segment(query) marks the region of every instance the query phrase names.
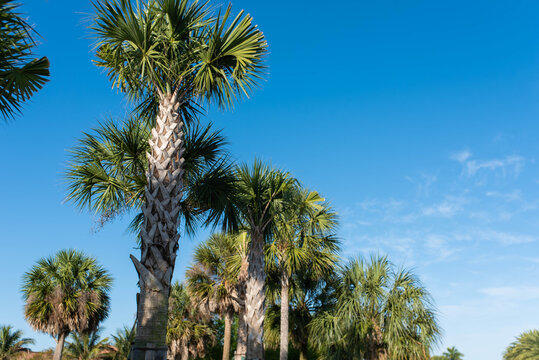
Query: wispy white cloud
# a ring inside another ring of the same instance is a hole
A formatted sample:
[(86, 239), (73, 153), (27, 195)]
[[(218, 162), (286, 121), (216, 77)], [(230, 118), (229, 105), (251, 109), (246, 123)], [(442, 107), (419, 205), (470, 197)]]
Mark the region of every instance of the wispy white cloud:
[(462, 150), (462, 151), (454, 153), (451, 155), (451, 159), (463, 163), (471, 157), (471, 152), (467, 150)]
[(481, 289), (481, 293), (491, 297), (500, 298), (506, 300), (534, 300), (539, 299), (539, 286), (507, 286), (505, 287), (493, 287)]
[(471, 177), (482, 171), (496, 171), (505, 176), (510, 173), (516, 176), (519, 175), (525, 163), (525, 158), (517, 155), (511, 155), (498, 159), (490, 159), (486, 160), (472, 159), (472, 155), (470, 151), (466, 150), (461, 151), (451, 155), (451, 159), (455, 160), (463, 165), (463, 173), (469, 177)]
[(514, 190), (509, 192), (489, 191), (486, 192), (486, 196), (488, 197), (501, 199), (507, 201), (517, 201), (522, 200), (522, 192), (519, 190)]
[(434, 204), (423, 207), (420, 211), (421, 214), (425, 216), (453, 217), (455, 215), (459, 212), (463, 210), (463, 206), (469, 201), (465, 198), (461, 197), (448, 196), (446, 199), (439, 203)]
[(537, 242), (537, 238), (533, 236), (525, 234), (513, 233), (499, 231), (493, 230), (480, 230), (472, 232), (471, 237), (476, 237), (477, 240), (488, 241), (493, 241), (503, 245), (514, 245)]

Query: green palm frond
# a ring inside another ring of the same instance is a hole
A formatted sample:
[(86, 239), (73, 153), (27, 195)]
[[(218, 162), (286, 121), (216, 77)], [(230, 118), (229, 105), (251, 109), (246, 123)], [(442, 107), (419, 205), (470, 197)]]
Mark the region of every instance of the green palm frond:
[(22, 290), (25, 301), (25, 318), (34, 329), (55, 336), (63, 333), (74, 332), (86, 332), (95, 330), (101, 321), (108, 317), (109, 309), (109, 292), (111, 287), (112, 279), (106, 270), (98, 264), (95, 259), (75, 250), (62, 250), (54, 256), (40, 259), (24, 276)]
[(36, 44), (34, 38), (34, 30), (26, 21), (21, 14), (17, 12), (19, 5), (12, 0), (0, 0), (0, 113), (5, 120), (9, 120), (21, 111), (23, 104), (48, 81), (49, 71), (49, 60), (45, 57), (35, 58), (32, 51)]
[[(328, 315), (337, 318), (338, 331), (332, 330), (324, 316), (320, 319), (316, 329), (321, 331), (324, 325), (332, 331), (320, 334), (327, 340), (315, 342), (323, 354), (337, 350), (345, 350), (358, 356), (375, 348), (379, 351), (386, 351), (391, 359), (424, 359), (438, 340), (441, 333), (431, 297), (415, 275), (404, 269), (396, 270), (386, 256), (372, 256), (369, 260), (358, 258), (353, 259), (341, 269), (341, 283), (336, 292), (336, 302), (334, 308)], [(375, 334), (380, 334), (382, 340), (376, 340)]]
[[(81, 208), (88, 208), (101, 216), (101, 221), (105, 222), (133, 209), (137, 211), (143, 203), (147, 164), (146, 154), (149, 149), (148, 140), (150, 133), (150, 126), (132, 117), (120, 122), (108, 120), (92, 131), (84, 134), (72, 151), (66, 174), (68, 193), (66, 200), (71, 201)], [(212, 130), (212, 124), (203, 126), (196, 122), (186, 127), (184, 165), (185, 172), (184, 181), (185, 194), (182, 201), (182, 215), (185, 221), (186, 231), (193, 232), (197, 224), (202, 223), (212, 225), (228, 218), (234, 220), (234, 216), (226, 216), (226, 209), (231, 206), (229, 199), (233, 190), (234, 179), (232, 166), (226, 155), (226, 141), (220, 131)], [(138, 233), (142, 222), (142, 216), (138, 212), (129, 227)]]
[(64, 352), (69, 358), (80, 360), (92, 360), (101, 358), (104, 353), (108, 353), (110, 350), (108, 342), (108, 338), (100, 339), (101, 331), (98, 330), (90, 333), (80, 334), (76, 332), (71, 334), (65, 345)]
[(509, 345), (504, 354), (503, 357), (504, 360), (514, 360), (535, 359), (539, 358), (539, 330), (530, 330), (519, 335), (514, 342)]
[(178, 89), (184, 102), (205, 99), (216, 102), (221, 106), (229, 106), (237, 99), (247, 95), (255, 87), (261, 76), (263, 58), (267, 47), (263, 35), (252, 22), (252, 17), (241, 12), (232, 20), (230, 5), (222, 14), (212, 15), (207, 1), (161, 0), (145, 3), (126, 0), (94, 1), (96, 13), (92, 28), (96, 41), (97, 65), (105, 69), (113, 85), (134, 99), (146, 99), (156, 93), (171, 93)]
[(16, 330), (14, 331), (12, 326), (2, 325), (4, 326), (0, 326), (0, 360), (8, 360), (14, 357), (17, 353), (28, 350), (27, 347), (29, 345), (34, 344), (34, 340), (30, 338), (23, 338), (23, 334), (21, 330)]

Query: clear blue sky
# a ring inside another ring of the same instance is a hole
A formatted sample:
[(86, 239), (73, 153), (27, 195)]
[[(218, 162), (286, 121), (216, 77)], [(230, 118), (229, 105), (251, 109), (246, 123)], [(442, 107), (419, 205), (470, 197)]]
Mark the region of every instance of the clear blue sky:
[[(239, 161), (251, 161), (255, 155), (289, 171), (332, 201), (342, 216), (341, 236), (346, 256), (376, 252), (388, 254), (396, 264), (413, 267), (435, 297), (444, 333), (442, 347), (457, 346), (467, 359), (486, 360), (501, 358), (502, 350), (521, 332), (539, 326), (539, 165), (537, 161), (539, 125), (539, 3), (535, 1), (347, 1), (258, 1), (234, 0), (234, 10), (247, 9), (267, 36), (270, 50), (268, 80), (252, 99), (237, 106), (233, 113), (210, 112), (208, 118), (223, 128), (230, 141), (230, 150)], [(36, 349), (54, 345), (50, 337), (33, 333), (23, 320), (20, 287), (22, 274), (39, 258), (73, 246), (97, 257), (115, 276), (111, 315), (104, 325), (107, 333), (133, 321), (135, 311), (136, 275), (128, 256), (135, 244), (132, 236), (125, 232), (128, 217), (93, 233), (94, 217), (62, 202), (66, 191), (62, 176), (68, 150), (80, 135), (106, 117), (124, 115), (126, 102), (112, 90), (105, 76), (93, 65), (87, 26), (91, 6), (88, 1), (26, 0), (23, 7), (43, 38), (39, 51), (51, 60), (51, 80), (24, 110), (24, 115), (11, 124), (0, 126), (0, 151), (2, 170), (0, 181), (0, 273), (0, 323), (11, 324), (37, 339)], [(196, 238), (182, 240), (175, 276), (181, 279), (194, 245), (204, 237), (204, 231)]]

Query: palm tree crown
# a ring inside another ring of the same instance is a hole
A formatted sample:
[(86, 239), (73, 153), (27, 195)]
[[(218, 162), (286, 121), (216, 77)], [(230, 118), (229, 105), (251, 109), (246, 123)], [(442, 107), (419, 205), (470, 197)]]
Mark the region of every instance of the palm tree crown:
[(13, 331), (13, 326), (0, 326), (0, 360), (8, 360), (12, 358), (16, 353), (27, 350), (26, 346), (34, 343), (34, 340), (30, 338), (23, 338), (22, 331), (20, 330)]
[(240, 13), (232, 20), (230, 6), (222, 13), (212, 15), (207, 1), (165, 0), (150, 1), (145, 4), (141, 2), (134, 4), (128, 0), (97, 1), (95, 22), (92, 28), (97, 40), (97, 65), (105, 68), (113, 84), (136, 99), (142, 99), (160, 94), (177, 93), (184, 103), (203, 97), (224, 106), (232, 104), (234, 100), (243, 95), (248, 95), (260, 77), (263, 57), (266, 51), (266, 43), (262, 33), (253, 25), (251, 16)]
[(22, 103), (26, 101), (37, 91), (42, 88), (49, 75), (49, 62), (46, 57), (34, 58), (31, 50), (35, 47), (34, 32), (32, 28), (17, 10), (20, 5), (11, 0), (0, 0), (0, 113), (5, 121), (21, 111)]
[(337, 289), (337, 299), (334, 312), (323, 313), (313, 324), (311, 330), (320, 334), (318, 341), (322, 348), (338, 357), (340, 352), (358, 357), (363, 356), (368, 360), (383, 359), (422, 359), (426, 357), (431, 346), (436, 343), (440, 332), (429, 294), (413, 274), (405, 270), (395, 270), (387, 258), (374, 256), (368, 262), (359, 257), (349, 262), (341, 271), (341, 284)]
[(101, 339), (100, 336), (100, 330), (85, 334), (73, 333), (70, 335), (70, 339), (66, 343), (64, 352), (70, 359), (77, 360), (91, 360), (100, 359), (105, 353), (109, 353), (111, 349), (109, 347), (107, 338)]
[(23, 295), (26, 303), (25, 310), (25, 318), (34, 329), (48, 334), (56, 338), (60, 347), (56, 350), (55, 359), (59, 358), (65, 337), (72, 332), (90, 332), (96, 330), (100, 322), (108, 316), (109, 308), (109, 293), (111, 286), (112, 278), (104, 268), (97, 264), (95, 259), (75, 250), (61, 250), (54, 256), (42, 259), (28, 272), (24, 274)]
[(515, 341), (509, 345), (504, 354), (503, 357), (504, 360), (518, 360), (539, 359), (539, 330), (530, 330), (519, 335)]
[(132, 341), (133, 343), (135, 333), (133, 328), (129, 328), (124, 326), (122, 329), (117, 330), (116, 334), (112, 334), (113, 345), (111, 351), (111, 360), (127, 360), (130, 352)]

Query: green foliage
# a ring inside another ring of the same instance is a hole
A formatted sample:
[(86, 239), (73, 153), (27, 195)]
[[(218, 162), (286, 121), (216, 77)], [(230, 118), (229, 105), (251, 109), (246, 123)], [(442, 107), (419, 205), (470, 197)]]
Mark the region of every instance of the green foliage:
[(85, 334), (72, 333), (65, 345), (64, 350), (64, 355), (66, 355), (67, 359), (80, 360), (91, 360), (102, 359), (110, 350), (108, 344), (108, 338), (100, 339), (100, 330)]
[(189, 354), (189, 358), (203, 358), (210, 346), (215, 343), (215, 330), (211, 325), (211, 317), (207, 314), (201, 312), (197, 306), (193, 306), (190, 295), (184, 286), (177, 282), (172, 285), (169, 300), (169, 315), (167, 333), (167, 342), (169, 346), (169, 352), (173, 357), (183, 353)]
[(21, 111), (22, 104), (44, 85), (49, 75), (49, 62), (46, 57), (34, 58), (32, 51), (36, 44), (34, 38), (34, 31), (21, 14), (17, 12), (19, 5), (12, 0), (0, 0), (0, 113), (4, 120), (8, 120)]
[(14, 331), (12, 326), (4, 325), (0, 327), (0, 360), (8, 360), (14, 357), (18, 353), (27, 350), (26, 345), (34, 344), (34, 340), (30, 338), (23, 338), (23, 334), (21, 330)]
[(186, 280), (188, 289), (193, 301), (200, 307), (207, 307), (211, 312), (216, 312), (222, 316), (226, 313), (233, 314), (237, 306), (237, 298), (238, 296), (236, 286), (238, 278), (239, 269), (237, 266), (237, 259), (240, 237), (236, 234), (229, 234), (217, 233), (211, 235), (208, 240), (201, 244), (195, 249), (194, 258), (195, 264), (188, 269), (186, 273)]
[(234, 197), (231, 202), (233, 207), (227, 214), (231, 220), (228, 222), (235, 225), (240, 224), (252, 231), (255, 229), (264, 233), (265, 239), (270, 240), (275, 230), (277, 214), (284, 212), (286, 207), (291, 205), (288, 199), (292, 192), (292, 188), (296, 186), (297, 181), (291, 177), (289, 173), (273, 168), (257, 159), (256, 158), (252, 166), (246, 164), (238, 165), (235, 172), (236, 177)]
[[(150, 135), (150, 125), (133, 118), (117, 123), (108, 120), (91, 132), (85, 134), (71, 151), (71, 157), (66, 173), (68, 188), (67, 200), (72, 201), (81, 208), (88, 208), (101, 215), (101, 225), (118, 215), (133, 209), (139, 211), (144, 199), (144, 189), (147, 182), (145, 173), (148, 165), (146, 155), (149, 150), (148, 139)], [(226, 141), (219, 131), (212, 130), (211, 125), (201, 126), (195, 122), (186, 128), (184, 160), (184, 188), (185, 194), (182, 199), (182, 214), (187, 230), (192, 232), (198, 223), (203, 222), (211, 224), (218, 220), (223, 207), (227, 204), (228, 194), (232, 191), (233, 179), (225, 150)], [(135, 232), (143, 224), (141, 211), (133, 220), (131, 227)]]
[(276, 217), (274, 234), (266, 250), (267, 265), (289, 276), (307, 266), (321, 276), (334, 267), (338, 260), (337, 253), (339, 246), (338, 242), (334, 235), (337, 225), (337, 214), (321, 196), (318, 192), (303, 189), (298, 186), (290, 187), (288, 198), (289, 205), (281, 212)]
[[(312, 337), (309, 331), (310, 325), (313, 320), (317, 315), (330, 311), (335, 303), (335, 292), (338, 276), (334, 273), (335, 268), (329, 269), (321, 276), (317, 271), (313, 271), (313, 267), (306, 266), (292, 275), (290, 282), (289, 323), (289, 336), (291, 347), (296, 350), (305, 354), (309, 353), (310, 349), (310, 337)], [(279, 300), (276, 296), (268, 296), (269, 301), (266, 309), (265, 330), (265, 343), (269, 349), (275, 349), (279, 347), (280, 337), (280, 308), (281, 304)], [(280, 289), (279, 277), (275, 275), (271, 272), (267, 279), (268, 288), (276, 288)]]
[(128, 358), (135, 335), (135, 328), (129, 328), (124, 326), (124, 328), (117, 330), (116, 334), (111, 335), (113, 340), (112, 347), (110, 352), (110, 360), (128, 360)]
[(509, 345), (505, 352), (503, 356), (504, 360), (524, 360), (539, 359), (539, 330), (530, 330), (519, 335), (514, 342)]
[(206, 1), (166, 0), (133, 3), (127, 0), (94, 1), (96, 14), (91, 28), (96, 39), (97, 65), (106, 69), (108, 75), (114, 86), (125, 92), (133, 99), (146, 99), (160, 93), (179, 93), (186, 103), (203, 98), (210, 102), (215, 101), (221, 106), (229, 106), (237, 99), (248, 95), (259, 79), (263, 68), (262, 61), (267, 47), (262, 33), (252, 22), (252, 18), (241, 11), (235, 18), (231, 16), (230, 6), (214, 15)]
[(385, 257), (373, 257), (368, 261), (358, 258), (350, 261), (341, 271), (335, 306), (332, 310), (321, 313), (310, 325), (311, 340), (324, 358), (329, 358), (374, 359), (386, 351), (391, 359), (422, 359), (426, 357), (431, 346), (436, 343), (440, 332), (429, 294), (413, 274), (405, 270), (396, 270)]
[(55, 336), (72, 332), (90, 332), (96, 330), (100, 322), (108, 316), (109, 306), (109, 294), (112, 278), (104, 268), (97, 264), (95, 259), (75, 250), (63, 250), (48, 258), (42, 258), (24, 275), (22, 291), (25, 302), (25, 318), (34, 329)]

